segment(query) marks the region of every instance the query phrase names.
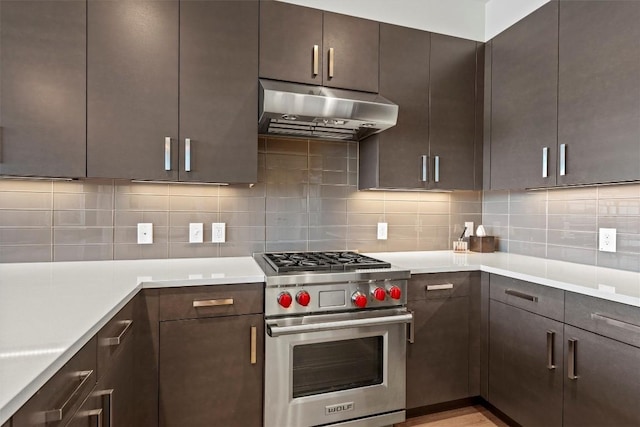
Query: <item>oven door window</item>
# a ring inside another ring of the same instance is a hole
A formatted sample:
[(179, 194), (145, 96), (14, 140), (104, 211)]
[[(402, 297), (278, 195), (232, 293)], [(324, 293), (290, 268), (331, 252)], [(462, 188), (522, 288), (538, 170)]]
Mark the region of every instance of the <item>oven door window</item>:
[(383, 336), (374, 336), (372, 337), (298, 345), (293, 348), (293, 398), (308, 396), (357, 388), (383, 383)]

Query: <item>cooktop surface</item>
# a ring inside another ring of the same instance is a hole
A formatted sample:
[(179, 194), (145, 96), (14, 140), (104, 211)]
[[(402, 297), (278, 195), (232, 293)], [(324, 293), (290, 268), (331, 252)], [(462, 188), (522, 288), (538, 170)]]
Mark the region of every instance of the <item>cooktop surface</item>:
[(279, 273), (287, 272), (340, 271), (347, 271), (364, 269), (391, 268), (391, 264), (377, 259), (349, 251), (327, 251), (323, 252), (288, 252), (266, 253), (262, 255), (272, 269)]

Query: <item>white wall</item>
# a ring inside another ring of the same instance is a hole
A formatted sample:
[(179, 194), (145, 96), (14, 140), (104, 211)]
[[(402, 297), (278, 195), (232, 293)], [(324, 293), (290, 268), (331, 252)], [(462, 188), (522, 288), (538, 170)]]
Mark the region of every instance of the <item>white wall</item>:
[(512, 25), (550, 1), (551, 0), (491, 0), (486, 4), (485, 32), (484, 41), (489, 40)]
[(484, 41), (485, 33), (485, 1), (479, 0), (280, 0), (287, 2), (315, 8), (374, 20), (479, 41)]

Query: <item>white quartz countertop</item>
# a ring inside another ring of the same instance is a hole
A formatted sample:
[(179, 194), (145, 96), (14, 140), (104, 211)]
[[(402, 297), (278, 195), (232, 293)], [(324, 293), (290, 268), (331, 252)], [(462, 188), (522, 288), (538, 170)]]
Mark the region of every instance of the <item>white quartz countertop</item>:
[[(251, 257), (223, 258), (45, 263), (0, 264), (0, 426), (4, 423), (142, 288), (148, 288), (263, 282), (265, 275)], [(373, 253), (369, 255), (410, 270), (413, 274), (460, 271), (484, 271), (640, 307), (640, 274), (617, 270), (503, 253), (479, 254), (475, 253), (455, 254), (450, 251)]]
[(117, 261), (0, 264), (0, 426), (6, 421), (94, 335), (143, 287), (188, 286), (264, 282), (264, 273), (251, 257)]
[(454, 253), (450, 251), (426, 251), (422, 252), (406, 252), (372, 253), (367, 255), (389, 262), (399, 267), (410, 269), (412, 274), (463, 271), (483, 271), (591, 296), (640, 307), (640, 273), (619, 270), (499, 252), (493, 253)]

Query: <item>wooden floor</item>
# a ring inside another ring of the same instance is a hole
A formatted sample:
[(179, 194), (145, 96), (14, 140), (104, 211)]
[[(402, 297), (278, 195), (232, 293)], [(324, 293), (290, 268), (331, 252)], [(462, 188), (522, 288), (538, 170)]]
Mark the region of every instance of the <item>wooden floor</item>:
[(486, 409), (480, 405), (476, 405), (457, 409), (436, 413), (410, 419), (403, 423), (394, 425), (397, 427), (492, 427), (496, 426), (501, 427), (507, 427), (507, 425)]

